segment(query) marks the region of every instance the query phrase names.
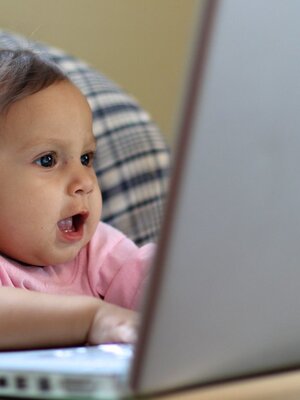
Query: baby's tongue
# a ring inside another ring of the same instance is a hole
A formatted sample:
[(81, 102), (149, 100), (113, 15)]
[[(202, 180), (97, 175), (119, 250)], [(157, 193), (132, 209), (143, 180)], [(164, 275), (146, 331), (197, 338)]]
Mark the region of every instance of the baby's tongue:
[(73, 221), (72, 217), (68, 217), (68, 218), (61, 220), (58, 222), (58, 226), (61, 231), (66, 232), (70, 232), (74, 231)]

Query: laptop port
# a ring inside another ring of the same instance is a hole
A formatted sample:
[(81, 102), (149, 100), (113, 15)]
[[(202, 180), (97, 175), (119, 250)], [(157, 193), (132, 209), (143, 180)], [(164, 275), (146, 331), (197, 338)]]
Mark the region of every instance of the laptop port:
[(15, 384), (18, 389), (26, 389), (27, 387), (27, 381), (25, 377), (21, 376), (17, 376), (15, 379)]
[(96, 382), (88, 378), (66, 378), (61, 381), (61, 385), (66, 392), (73, 393), (83, 393), (88, 392), (86, 393), (93, 392), (97, 387), (97, 386)]
[(38, 387), (40, 391), (45, 392), (50, 390), (50, 383), (48, 378), (44, 377), (43, 377), (38, 380)]
[(8, 381), (6, 377), (0, 377), (0, 387), (3, 388), (8, 386)]

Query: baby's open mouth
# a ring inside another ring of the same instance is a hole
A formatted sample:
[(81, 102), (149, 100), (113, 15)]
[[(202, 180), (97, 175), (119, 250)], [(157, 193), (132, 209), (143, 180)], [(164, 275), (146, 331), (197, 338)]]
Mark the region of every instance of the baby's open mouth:
[(80, 229), (84, 224), (88, 216), (88, 213), (79, 213), (61, 220), (57, 223), (58, 227), (61, 231), (66, 233), (79, 231)]

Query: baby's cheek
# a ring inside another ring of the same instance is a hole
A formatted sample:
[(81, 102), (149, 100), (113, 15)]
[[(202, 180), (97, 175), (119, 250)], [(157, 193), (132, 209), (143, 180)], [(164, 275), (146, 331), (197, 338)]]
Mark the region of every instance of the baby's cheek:
[(100, 216), (99, 214), (95, 214), (91, 219), (88, 224), (87, 229), (87, 239), (86, 237), (87, 243), (91, 239), (95, 232), (99, 223)]

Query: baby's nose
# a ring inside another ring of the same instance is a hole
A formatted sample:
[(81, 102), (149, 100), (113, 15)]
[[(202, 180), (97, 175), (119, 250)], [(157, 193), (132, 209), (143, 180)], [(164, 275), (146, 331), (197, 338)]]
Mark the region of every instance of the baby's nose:
[(88, 194), (93, 191), (93, 189), (95, 184), (95, 180), (92, 173), (92, 170), (89, 168), (81, 165), (81, 167), (77, 169), (76, 170), (72, 175), (69, 185), (68, 190), (69, 194), (74, 195), (81, 195)]

